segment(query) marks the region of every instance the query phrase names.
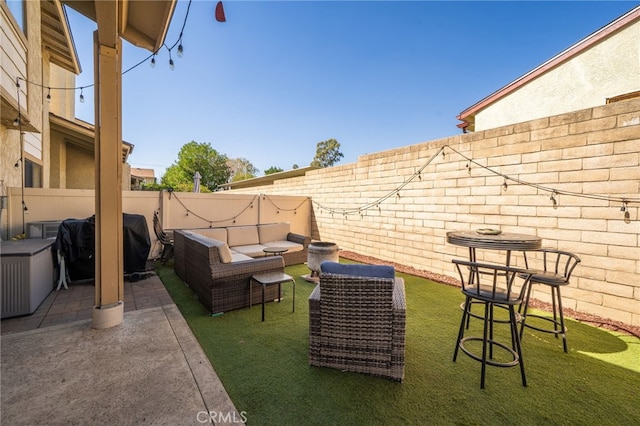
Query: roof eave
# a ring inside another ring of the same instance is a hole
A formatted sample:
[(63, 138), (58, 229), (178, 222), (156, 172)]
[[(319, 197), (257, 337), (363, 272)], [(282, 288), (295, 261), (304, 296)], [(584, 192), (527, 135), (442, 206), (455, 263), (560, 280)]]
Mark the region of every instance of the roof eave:
[[(119, 27), (120, 35), (123, 39), (138, 47), (144, 48), (152, 52), (159, 50), (163, 44), (171, 21), (177, 0), (117, 0), (120, 5), (119, 12), (120, 23)], [(61, 0), (68, 6), (95, 22), (97, 18), (94, 2), (99, 0)]]

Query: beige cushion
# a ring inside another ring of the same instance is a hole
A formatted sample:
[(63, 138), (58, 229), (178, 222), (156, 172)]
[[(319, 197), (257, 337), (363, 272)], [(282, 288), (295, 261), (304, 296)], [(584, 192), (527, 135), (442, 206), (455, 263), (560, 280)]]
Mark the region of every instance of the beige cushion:
[(264, 244), (268, 242), (279, 241), (286, 241), (290, 228), (290, 224), (285, 222), (280, 223), (266, 224), (258, 225), (259, 239), (260, 244)]
[(249, 256), (253, 258), (266, 256), (263, 250), (265, 247), (264, 245), (254, 244), (253, 245), (249, 245), (237, 246), (233, 247), (233, 250), (239, 253)]
[(237, 262), (253, 260), (253, 258), (249, 256), (233, 251), (231, 251), (232, 257), (232, 264), (233, 262)]
[(227, 227), (227, 241), (229, 246), (232, 247), (250, 245), (254, 245), (259, 244), (258, 230), (256, 225), (249, 226), (243, 226)]
[(224, 263), (230, 263), (233, 261), (233, 257), (231, 251), (229, 247), (226, 243), (222, 242), (221, 241), (219, 245), (217, 245), (219, 257), (221, 262)]
[(304, 249), (303, 245), (301, 244), (289, 241), (274, 241), (272, 242), (268, 242), (264, 243), (265, 246), (273, 248), (286, 248), (288, 253), (289, 252), (293, 252), (300, 251)]
[(196, 229), (192, 231), (205, 236), (223, 242), (227, 242), (227, 232), (226, 228), (204, 228), (200, 229)]

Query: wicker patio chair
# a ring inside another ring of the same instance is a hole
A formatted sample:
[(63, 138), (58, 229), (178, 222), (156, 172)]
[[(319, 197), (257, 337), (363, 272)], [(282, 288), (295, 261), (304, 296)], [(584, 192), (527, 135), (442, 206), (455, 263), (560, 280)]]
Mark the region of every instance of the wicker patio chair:
[(406, 308), (404, 282), (401, 278), (395, 278), (393, 267), (374, 265), (343, 265), (332, 262), (323, 262), (321, 266), (320, 281), (309, 298), (310, 323), (309, 364), (313, 366), (334, 368), (341, 370), (369, 374), (402, 382), (404, 377), (405, 351), (405, 330)]

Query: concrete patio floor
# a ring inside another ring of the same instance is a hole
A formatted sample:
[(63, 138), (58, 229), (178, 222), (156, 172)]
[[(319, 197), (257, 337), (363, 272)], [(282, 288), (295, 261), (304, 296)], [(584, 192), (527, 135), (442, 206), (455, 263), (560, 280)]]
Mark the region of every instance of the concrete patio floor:
[(125, 282), (125, 311), (123, 324), (104, 330), (92, 329), (90, 319), (93, 302), (93, 284), (71, 284), (69, 290), (53, 291), (34, 314), (24, 317), (5, 319), (1, 321), (1, 424), (151, 424), (155, 425), (236, 424), (242, 420), (199, 344), (157, 276), (152, 273), (138, 282)]

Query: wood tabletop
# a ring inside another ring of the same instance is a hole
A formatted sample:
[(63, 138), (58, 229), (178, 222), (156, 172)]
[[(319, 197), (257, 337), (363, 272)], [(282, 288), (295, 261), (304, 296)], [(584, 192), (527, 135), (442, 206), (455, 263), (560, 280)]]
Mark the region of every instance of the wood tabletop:
[(538, 236), (515, 233), (502, 233), (495, 235), (482, 234), (475, 231), (452, 231), (447, 233), (447, 242), (458, 246), (479, 248), (499, 250), (531, 250), (540, 249), (543, 240)]

